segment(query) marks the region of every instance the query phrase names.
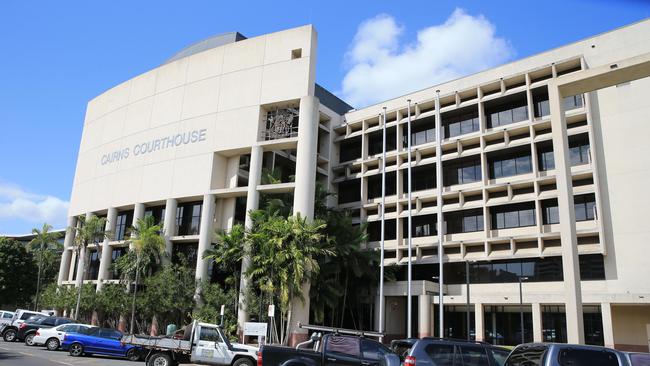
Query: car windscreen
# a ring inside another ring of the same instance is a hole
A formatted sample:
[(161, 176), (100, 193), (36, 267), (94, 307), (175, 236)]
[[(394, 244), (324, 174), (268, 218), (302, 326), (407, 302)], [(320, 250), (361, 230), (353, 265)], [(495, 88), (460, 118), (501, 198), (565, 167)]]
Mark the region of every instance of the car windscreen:
[(545, 354), (547, 350), (547, 346), (539, 345), (532, 346), (522, 346), (515, 348), (509, 356), (506, 361), (505, 366), (533, 366), (542, 365), (543, 360)]
[(558, 356), (559, 365), (564, 366), (590, 366), (594, 365), (605, 366), (619, 366), (618, 356), (613, 352), (607, 350), (593, 349), (583, 349), (567, 348), (561, 350)]

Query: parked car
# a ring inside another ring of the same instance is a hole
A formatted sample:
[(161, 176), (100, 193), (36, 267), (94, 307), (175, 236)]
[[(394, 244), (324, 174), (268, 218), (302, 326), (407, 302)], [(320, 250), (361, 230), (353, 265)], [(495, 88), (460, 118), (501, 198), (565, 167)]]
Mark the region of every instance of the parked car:
[(132, 335), (125, 336), (122, 340), (123, 343), (139, 347), (143, 349), (147, 355), (145, 360), (147, 365), (164, 366), (170, 366), (182, 363), (191, 363), (203, 365), (240, 366), (255, 366), (255, 360), (258, 349), (252, 346), (230, 342), (224, 333), (220, 325), (205, 323), (195, 321), (172, 337), (155, 337)]
[(631, 366), (650, 366), (650, 353), (631, 352), (627, 352), (625, 353), (629, 362)]
[(16, 339), (20, 341), (24, 341), (27, 346), (33, 346), (34, 344), (33, 340), (35, 336), (38, 329), (46, 329), (54, 327), (60, 325), (75, 322), (71, 319), (62, 317), (47, 317), (33, 321), (27, 321), (19, 325), (18, 330), (16, 335)]
[(140, 359), (142, 353), (139, 347), (121, 342), (123, 335), (120, 331), (112, 329), (94, 327), (80, 333), (66, 333), (60, 346), (62, 350), (69, 351), (70, 356), (77, 357), (85, 355), (88, 356), (95, 354), (126, 358), (132, 361), (136, 361)]
[(531, 365), (550, 366), (572, 365), (573, 366), (626, 366), (630, 365), (627, 355), (623, 352), (604, 347), (594, 346), (553, 343), (526, 343), (518, 346), (511, 352), (506, 361), (506, 366), (527, 366)]
[(397, 352), (403, 360), (404, 366), (460, 366), (464, 365), (483, 366), (503, 366), (510, 350), (483, 342), (440, 338), (427, 337), (417, 340), (396, 340), (391, 343), (393, 350)]
[(4, 341), (9, 342), (15, 341), (18, 330), (19, 325), (25, 322), (26, 320), (35, 321), (40, 318), (44, 318), (49, 316), (49, 315), (37, 312), (21, 309), (17, 309), (14, 315), (10, 324), (4, 325), (0, 329), (0, 334), (4, 340)]
[(7, 311), (3, 310), (0, 310), (0, 327), (4, 326), (5, 325), (10, 324), (14, 315), (14, 312)]
[(73, 323), (68, 323), (49, 328), (39, 328), (34, 335), (32, 341), (33, 345), (45, 345), (48, 350), (53, 351), (58, 349), (65, 335), (69, 333), (81, 333), (94, 327), (90, 325)]

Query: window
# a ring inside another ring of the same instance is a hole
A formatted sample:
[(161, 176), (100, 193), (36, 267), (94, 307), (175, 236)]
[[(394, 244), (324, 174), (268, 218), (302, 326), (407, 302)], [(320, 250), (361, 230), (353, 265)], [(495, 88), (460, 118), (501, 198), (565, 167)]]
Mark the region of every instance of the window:
[[(413, 167), (411, 171), (413, 182), (411, 187), (412, 191), (418, 191), (430, 189), (434, 189), (436, 186), (436, 178), (435, 165), (431, 164), (432, 165)], [(402, 170), (403, 184), (403, 193), (408, 193), (408, 171), (405, 169)]]
[(595, 210), (595, 193), (575, 196), (574, 197), (575, 217), (577, 222), (582, 221), (594, 220), (595, 216), (594, 214)]
[(473, 209), (471, 210), (457, 211), (449, 213), (444, 217), (447, 223), (447, 233), (453, 234), (458, 233), (475, 232), (484, 230), (483, 219), (483, 209)]
[[(122, 256), (126, 254), (128, 251), (128, 247), (120, 247), (118, 248), (114, 248), (112, 249), (111, 262), (112, 264), (116, 263), (117, 259)], [(117, 269), (113, 267), (113, 271), (112, 275), (114, 279), (120, 277), (121, 273)]]
[(185, 264), (190, 268), (194, 268), (196, 264), (198, 253), (198, 244), (175, 243), (173, 246), (172, 255), (172, 262), (176, 264)]
[(348, 161), (355, 160), (361, 157), (362, 150), (362, 146), (361, 137), (357, 137), (345, 140), (340, 143), (340, 156), (339, 161), (342, 162)]
[(440, 366), (454, 366), (454, 362), (456, 357), (455, 352), (455, 348), (453, 345), (435, 344), (431, 344), (425, 347), (425, 351), (433, 363), (433, 365)]
[[(368, 223), (367, 229), (368, 233), (368, 241), (377, 241), (381, 240), (381, 221), (373, 221)], [(385, 240), (394, 240), (396, 237), (396, 224), (395, 219), (385, 220)]]
[(56, 328), (57, 331), (64, 332), (71, 332), (76, 329), (77, 326), (73, 325), (61, 325)]
[(535, 208), (533, 202), (526, 203), (522, 203), (513, 205), (508, 205), (492, 207), (490, 209), (492, 221), (492, 229), (501, 229), (533, 226), (536, 224), (535, 215)]
[(448, 113), (442, 116), (442, 122), (444, 130), (444, 134), (445, 138), (453, 137), (477, 131), (480, 129), (477, 107), (476, 106), (463, 110), (459, 113), (453, 113), (455, 112)]
[[(382, 177), (381, 173), (376, 175), (370, 176), (367, 180), (368, 195), (368, 199), (371, 199), (381, 197), (382, 192)], [(386, 196), (392, 195), (396, 194), (396, 172), (386, 172), (386, 185), (385, 192)]]
[(200, 340), (214, 342), (218, 342), (219, 340), (219, 336), (217, 330), (213, 328), (201, 327), (199, 338)]
[(533, 101), (534, 111), (535, 117), (540, 117), (550, 115), (549, 99), (548, 94), (546, 87), (544, 87), (533, 90)]
[(615, 353), (605, 350), (578, 349), (576, 348), (567, 348), (562, 350), (559, 352), (558, 359), (559, 365), (564, 366), (589, 366), (593, 365), (606, 366), (618, 366), (619, 364), (618, 359)]
[(486, 108), (486, 115), (488, 118), (488, 128), (492, 128), (518, 122), (523, 121), (528, 119), (528, 115), (527, 100), (524, 94), (520, 94), (509, 98), (503, 98), (492, 103), (487, 103)]
[(493, 365), (497, 366), (500, 365), (504, 365), (507, 358), (510, 352), (506, 350), (498, 349), (492, 348), (494, 349), (490, 349), (491, 357), (492, 355)]
[(199, 234), (200, 228), (200, 219), (202, 207), (202, 202), (194, 202), (181, 205), (177, 207), (177, 215), (178, 235), (195, 235)]
[(489, 158), (488, 157), (489, 164), (490, 178), (493, 179), (529, 173), (532, 171), (531, 157), (529, 149), (523, 150), (511, 150), (506, 154), (500, 153)]
[(487, 355), (483, 347), (479, 346), (469, 345), (462, 345), (459, 346), (462, 357), (463, 365), (468, 366), (489, 366), (490, 364), (488, 360)]
[(542, 365), (547, 348), (547, 346), (541, 345), (533, 345), (531, 346), (520, 346), (514, 349), (508, 358), (507, 362), (504, 366), (533, 366)]
[(443, 165), (444, 173), (445, 186), (475, 182), (482, 180), (480, 157), (469, 157), (471, 158), (458, 159), (447, 162)]
[[(382, 153), (383, 149), (383, 131), (379, 130), (368, 135), (368, 155), (370, 156)], [(396, 149), (396, 131), (395, 127), (390, 127), (392, 128), (387, 128), (386, 135), (386, 151), (391, 151)]]
[(127, 212), (122, 212), (117, 215), (114, 236), (114, 240), (119, 241), (124, 240), (127, 233), (127, 229), (132, 221), (132, 210)]
[(579, 255), (579, 262), (580, 276), (581, 280), (605, 280), (604, 260), (602, 254), (592, 254), (588, 255)]
[(380, 343), (365, 339), (361, 339), (361, 345), (363, 358), (367, 360), (378, 361), (382, 359), (386, 354), (393, 353), (391, 351)]
[(542, 217), (544, 225), (555, 224), (559, 224), (559, 216), (558, 203), (557, 199), (549, 199), (541, 201), (542, 209)]
[(144, 215), (145, 217), (149, 216), (153, 216), (154, 220), (154, 223), (159, 224), (159, 223), (163, 223), (165, 214), (165, 206), (159, 206), (155, 207), (151, 207), (146, 209)]
[(3, 312), (2, 318), (5, 319), (9, 319), (13, 318), (13, 314), (9, 312), (5, 312), (4, 314)]
[(91, 250), (89, 256), (89, 260), (87, 276), (86, 280), (96, 280), (98, 277), (100, 263), (100, 259), (99, 254), (97, 250)]
[[(420, 216), (412, 216), (412, 237), (417, 237), (432, 236), (437, 234), (436, 225), (436, 215), (424, 215)], [(403, 232), (407, 234), (408, 232), (408, 219), (402, 220), (403, 224)]]
[(538, 164), (540, 171), (544, 171), (551, 170), (555, 169), (554, 160), (554, 154), (552, 144), (548, 143), (549, 144), (542, 144), (538, 145), (537, 149), (538, 159)]
[(571, 136), (569, 139), (569, 150), (571, 165), (572, 166), (580, 165), (589, 163), (589, 151), (590, 147), (588, 138), (586, 134), (575, 136)]
[(360, 179), (354, 179), (338, 183), (338, 204), (342, 204), (347, 203), (360, 201)]
[(64, 318), (56, 318), (56, 322), (55, 320), (56, 325), (66, 324), (71, 322), (71, 320)]
[[(431, 117), (411, 122), (411, 145), (414, 146), (432, 142), (436, 141), (435, 122), (434, 117)], [(408, 125), (403, 123), (402, 145), (405, 149), (408, 145)]]
[(326, 348), (327, 352), (337, 354), (344, 356), (353, 357), (358, 358), (360, 353), (359, 346), (359, 338), (332, 335), (328, 339), (327, 347)]
[(45, 318), (42, 322), (41, 324), (43, 325), (52, 326), (56, 325), (56, 318)]
[(582, 95), (577, 95), (573, 96), (565, 97), (563, 101), (564, 105), (564, 111), (569, 110), (581, 107), (583, 106), (583, 100)]

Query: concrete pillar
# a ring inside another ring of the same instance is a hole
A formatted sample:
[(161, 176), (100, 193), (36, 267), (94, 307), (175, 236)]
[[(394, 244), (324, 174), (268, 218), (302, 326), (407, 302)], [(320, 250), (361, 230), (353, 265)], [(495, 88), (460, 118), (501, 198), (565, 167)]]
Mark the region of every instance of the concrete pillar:
[(432, 336), (431, 312), (431, 296), (426, 294), (418, 295), (418, 338), (420, 338)]
[(64, 239), (62, 258), (60, 264), (60, 268), (58, 276), (57, 284), (61, 286), (63, 282), (67, 279), (70, 269), (72, 253), (76, 231), (75, 229), (77, 221), (76, 217), (70, 216), (68, 219), (65, 238)]
[[(249, 167), (249, 173), (247, 193), (246, 210), (245, 225), (246, 229), (251, 229), (253, 222), (250, 213), (259, 208), (259, 193), (257, 189), (261, 179), (263, 152), (263, 147), (256, 145), (251, 147), (251, 157)], [(249, 314), (245, 307), (245, 298), (249, 283), (249, 279), (246, 273), (250, 265), (250, 258), (246, 255), (242, 260), (241, 274), (240, 279), (240, 289), (238, 299), (238, 328), (239, 332), (243, 332), (244, 323), (249, 320)], [(234, 203), (233, 205), (233, 215), (234, 213)]]
[(484, 327), (484, 311), (482, 303), (475, 303), (474, 305), (475, 309), (474, 313), (475, 317), (475, 341), (484, 341), (484, 336), (485, 332)]
[[(300, 102), (298, 139), (296, 157), (295, 183), (293, 213), (309, 220), (313, 220), (317, 157), (317, 148), (319, 113), (319, 99), (313, 96), (303, 96)], [(290, 344), (294, 345), (307, 339), (307, 331), (297, 327), (298, 323), (308, 324), (309, 316), (309, 293), (310, 285), (307, 281), (303, 286), (304, 301), (295, 300), (292, 306), (293, 311), (291, 323), (289, 326)]]
[(566, 297), (566, 309), (567, 337), (568, 343), (584, 344), (584, 333), (581, 289), (575, 220), (575, 213), (571, 173), (571, 168), (566, 121), (562, 106), (563, 96), (553, 80), (548, 86), (554, 156), (555, 158), (556, 182), (558, 194), (558, 207), (560, 223), (560, 233), (563, 263), (564, 286)]
[(614, 348), (615, 344), (613, 330), (612, 311), (611, 307), (611, 303), (602, 303), (601, 306), (602, 327), (603, 331), (604, 343), (605, 347)]
[[(211, 194), (205, 194), (203, 200), (200, 225), (198, 249), (196, 267), (195, 277), (197, 281), (202, 281), (208, 279), (208, 260), (203, 259), (204, 252), (210, 248), (212, 244), (212, 240), (214, 236), (214, 232), (213, 228), (215, 208), (215, 195)], [(197, 286), (197, 290), (195, 296), (200, 296), (200, 286)]]
[[(109, 279), (110, 275), (109, 271), (111, 263), (112, 250), (109, 243), (111, 238), (105, 237), (103, 242), (101, 246), (101, 254), (97, 285), (96, 289), (99, 293), (103, 285), (103, 281)], [(108, 209), (107, 220), (105, 226), (105, 230), (110, 237), (115, 232), (117, 215), (117, 209), (112, 207)]]
[(138, 220), (143, 219), (144, 217), (145, 211), (145, 207), (144, 203), (136, 203), (134, 206), (134, 212), (133, 216), (132, 225), (134, 228), (137, 224)]
[[(85, 273), (84, 269), (87, 258), (87, 252), (85, 247), (81, 245), (79, 252), (77, 256), (77, 275), (75, 279), (75, 287), (81, 287), (83, 282)], [(89, 212), (84, 216), (87, 221), (93, 214)]]
[(177, 230), (176, 226), (177, 200), (173, 198), (167, 198), (166, 203), (164, 221), (164, 228), (163, 228), (166, 246), (165, 250), (170, 259), (172, 254), (173, 244), (171, 238), (176, 235)]
[(542, 318), (541, 303), (532, 303), (532, 311), (533, 333), (533, 342), (542, 342), (542, 331), (543, 327), (542, 322)]

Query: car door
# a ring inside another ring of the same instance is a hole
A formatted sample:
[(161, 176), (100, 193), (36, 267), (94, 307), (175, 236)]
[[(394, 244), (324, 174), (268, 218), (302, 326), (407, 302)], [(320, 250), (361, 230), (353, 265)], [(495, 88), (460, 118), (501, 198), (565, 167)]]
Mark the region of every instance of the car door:
[(360, 362), (362, 366), (379, 366), (385, 364), (385, 355), (393, 353), (392, 351), (380, 343), (372, 340), (366, 339), (361, 339), (361, 350), (362, 358), (361, 362)]
[(102, 352), (101, 347), (102, 347), (100, 342), (102, 338), (100, 336), (100, 329), (96, 328), (83, 335), (78, 336), (78, 339), (82, 342), (85, 351), (91, 353), (98, 352)]
[(323, 366), (360, 366), (361, 364), (360, 338), (347, 336), (331, 335), (327, 337), (324, 349), (324, 355)]
[(101, 341), (103, 352), (107, 354), (119, 356), (123, 356), (127, 353), (125, 352), (126, 346), (121, 343), (122, 334), (118, 331), (109, 329), (104, 329), (101, 331), (102, 337)]
[[(453, 344), (433, 343), (426, 346), (424, 350), (426, 355), (431, 360), (428, 364), (436, 366), (462, 366), (462, 361), (457, 353), (456, 346)], [(416, 364), (418, 364), (417, 358), (418, 360), (419, 355), (416, 355)]]
[(195, 336), (195, 346), (192, 355), (192, 361), (194, 362), (217, 365), (218, 364), (226, 364), (230, 363), (226, 361), (225, 346), (216, 328), (199, 326), (199, 331)]

